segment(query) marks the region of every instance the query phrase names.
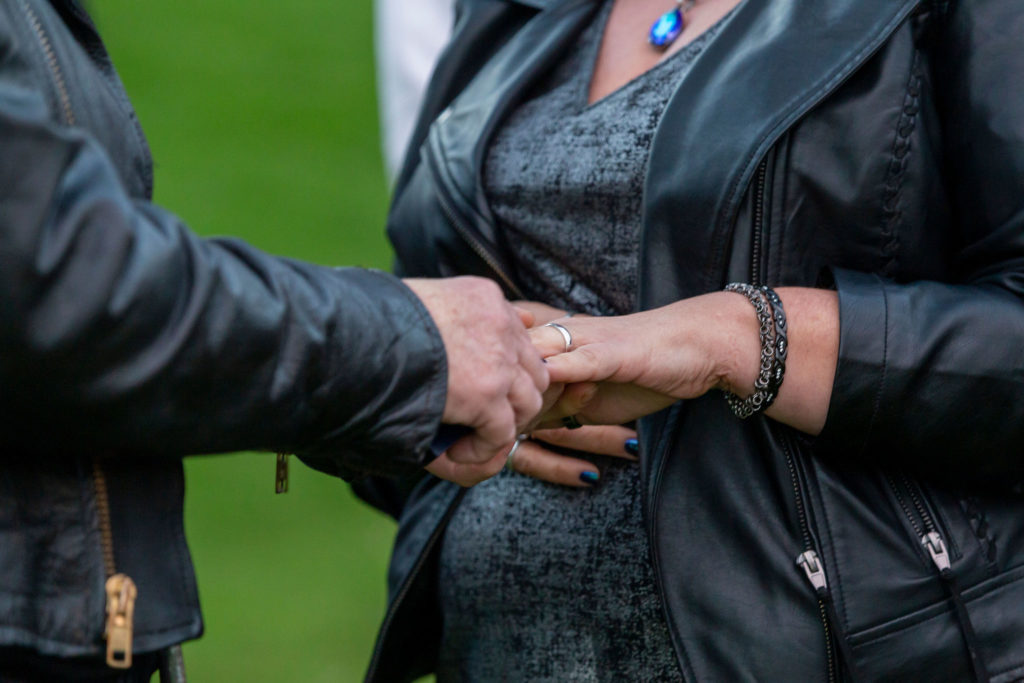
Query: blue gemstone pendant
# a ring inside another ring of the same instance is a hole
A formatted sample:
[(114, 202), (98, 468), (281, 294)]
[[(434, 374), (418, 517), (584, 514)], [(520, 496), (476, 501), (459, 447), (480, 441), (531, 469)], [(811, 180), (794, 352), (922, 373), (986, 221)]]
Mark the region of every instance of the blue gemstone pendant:
[(677, 6), (672, 10), (661, 15), (651, 26), (648, 37), (648, 42), (654, 47), (660, 50), (666, 50), (684, 30), (684, 13), (694, 4), (693, 0), (686, 3), (685, 8), (682, 0), (677, 0)]

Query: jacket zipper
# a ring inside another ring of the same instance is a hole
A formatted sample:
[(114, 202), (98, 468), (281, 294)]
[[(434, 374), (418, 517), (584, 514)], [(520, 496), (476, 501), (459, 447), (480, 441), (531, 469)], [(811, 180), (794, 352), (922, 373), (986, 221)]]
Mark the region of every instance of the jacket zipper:
[(830, 623), (830, 611), (833, 607), (831, 594), (827, 582), (827, 577), (810, 528), (803, 487), (792, 452), (787, 443), (782, 441), (785, 458), (791, 481), (802, 540), (803, 550), (796, 559), (796, 565), (803, 570), (817, 597), (820, 618), (825, 637), (827, 664), (827, 680), (831, 683), (838, 681), (838, 668), (836, 660), (835, 645), (836, 641)]
[(60, 106), (63, 123), (68, 126), (73, 126), (76, 122), (65, 79), (61, 70), (50, 40), (39, 18), (25, 0), (19, 0), (20, 5), (40, 46), (44, 53), (47, 64), (54, 81)]
[(767, 166), (768, 162), (767, 157), (759, 164), (756, 174), (755, 189), (757, 199), (754, 214), (754, 229), (751, 259), (751, 271), (750, 275), (751, 283), (756, 286), (764, 281), (765, 275), (762, 271), (762, 262), (761, 254), (765, 242), (766, 222), (765, 211), (767, 176)]
[(412, 587), (437, 542), (446, 530), (447, 525), (467, 490), (462, 487), (449, 504), (443, 516), (432, 532), (395, 597), (391, 602), (387, 610), (379, 631), (381, 635), (376, 642), (365, 680), (370, 681), (374, 680), (379, 667), (384, 641), (401, 604)]
[(924, 500), (924, 494), (912, 480), (904, 474), (885, 474), (886, 481), (898, 504), (913, 529), (918, 540), (941, 575), (951, 569), (951, 554), (947, 548), (944, 536)]
[[(526, 298), (522, 291), (503, 267), (498, 259), (483, 242), (477, 239), (474, 229), (468, 225), (456, 209), (447, 192), (447, 187), (439, 167), (439, 163), (435, 157), (436, 152), (432, 149), (427, 155), (429, 162), (428, 166), (432, 172), (435, 180), (436, 196), (442, 212), (459, 235), (481, 259), (498, 277), (506, 287), (516, 298), (521, 299)], [(435, 144), (431, 137), (431, 148)]]
[(964, 603), (959, 583), (951, 567), (952, 555), (936, 522), (926, 503), (924, 492), (912, 479), (904, 474), (887, 474), (885, 478), (899, 505), (922, 546), (938, 573), (953, 605), (953, 614), (960, 628), (974, 680), (985, 683), (990, 680), (986, 664), (978, 645), (978, 639), (969, 613)]
[[(106, 663), (111, 668), (126, 669), (131, 667), (132, 656), (133, 622), (137, 588), (132, 579), (126, 575), (117, 572), (114, 552), (109, 499), (109, 491), (105, 474), (98, 460), (94, 460), (92, 474), (105, 575), (105, 592), (106, 596), (104, 637), (106, 641)], [(75, 125), (76, 121), (65, 79), (51, 42), (39, 18), (25, 0), (18, 1), (43, 52), (56, 88), (63, 123), (69, 127)]]
[(109, 491), (106, 476), (99, 461), (93, 460), (93, 481), (106, 581), (105, 586), (106, 600), (104, 637), (106, 641), (106, 662), (109, 667), (119, 669), (130, 669), (132, 662), (133, 619), (137, 592), (137, 587), (129, 576), (117, 572), (113, 544), (113, 535), (110, 512)]
[[(838, 623), (823, 563), (810, 528), (805, 493), (794, 456), (788, 442), (788, 437), (780, 435), (782, 445), (793, 491), (802, 541), (803, 551), (796, 557), (796, 565), (803, 570), (817, 597), (819, 614), (825, 638), (828, 683), (836, 683), (839, 679), (839, 668), (837, 664), (836, 647), (840, 637), (833, 632), (832, 623)], [(759, 164), (756, 172), (754, 189), (755, 197), (753, 237), (750, 270), (750, 283), (756, 287), (764, 284), (764, 271), (767, 259), (762, 257), (768, 230), (765, 207), (767, 190), (767, 171), (768, 161), (767, 156)], [(852, 659), (847, 664), (852, 669)]]

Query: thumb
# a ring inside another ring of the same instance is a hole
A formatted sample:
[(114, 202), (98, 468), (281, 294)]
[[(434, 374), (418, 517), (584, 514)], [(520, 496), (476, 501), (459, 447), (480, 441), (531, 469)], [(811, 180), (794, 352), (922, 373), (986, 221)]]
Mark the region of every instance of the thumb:
[(575, 384), (585, 382), (594, 382), (615, 381), (615, 376), (620, 367), (619, 360), (614, 353), (614, 347), (607, 344), (589, 344), (567, 353), (562, 353), (546, 358), (550, 381), (554, 383)]

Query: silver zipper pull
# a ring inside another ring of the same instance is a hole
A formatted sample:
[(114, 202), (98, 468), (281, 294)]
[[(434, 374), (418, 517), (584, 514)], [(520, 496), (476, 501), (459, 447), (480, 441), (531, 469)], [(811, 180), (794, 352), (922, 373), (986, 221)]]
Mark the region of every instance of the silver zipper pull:
[(275, 493), (280, 494), (288, 492), (289, 483), (289, 455), (284, 453), (278, 453), (276, 461), (275, 482)]
[(947, 550), (942, 537), (936, 532), (931, 532), (921, 537), (921, 542), (930, 555), (933, 562), (938, 568), (941, 573), (951, 569), (951, 564)]
[(808, 579), (816, 591), (827, 590), (827, 581), (823, 566), (817, 554), (814, 550), (808, 550), (797, 557), (796, 564), (803, 569)]

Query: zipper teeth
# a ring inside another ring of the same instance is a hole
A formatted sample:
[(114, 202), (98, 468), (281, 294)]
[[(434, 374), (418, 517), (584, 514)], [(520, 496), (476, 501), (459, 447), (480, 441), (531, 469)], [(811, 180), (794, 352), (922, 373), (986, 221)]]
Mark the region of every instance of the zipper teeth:
[[(795, 458), (784, 437), (781, 442), (791, 479), (800, 527), (805, 551), (813, 551), (818, 557), (818, 562), (822, 561), (816, 550), (807, 515), (799, 475), (796, 469)], [(837, 670), (832, 631), (829, 621), (825, 603), (828, 594), (826, 589), (822, 589), (818, 594), (819, 613), (825, 637), (828, 679), (829, 683), (834, 683), (837, 679)], [(822, 562), (822, 572), (824, 567)]]
[[(467, 489), (461, 489), (452, 501), (441, 520), (428, 539), (416, 562), (408, 575), (406, 580), (388, 609), (379, 631), (382, 636), (387, 633), (401, 603), (410, 590), (439, 537), (445, 532), (448, 522), (457, 508)], [(375, 646), (365, 679), (367, 681), (373, 680), (380, 662), (384, 638), (380, 636)]]
[(105, 474), (99, 462), (94, 459), (93, 464), (93, 481), (97, 505), (97, 509), (104, 565), (107, 579), (117, 573), (113, 549), (113, 539), (108, 488)]
[(799, 524), (803, 538), (804, 550), (814, 550), (814, 544), (809, 528), (809, 522), (806, 513), (799, 478), (793, 457), (788, 447), (784, 443), (783, 448), (787, 466), (790, 474), (797, 511)]
[(445, 185), (439, 163), (436, 158), (432, 148), (434, 142), (431, 142), (431, 150), (426, 154), (427, 160), (427, 167), (438, 182), (435, 183), (436, 190), (435, 195), (443, 212), (457, 232), (470, 247), (501, 280), (513, 295), (519, 298), (525, 298), (524, 294), (489, 250), (476, 239), (471, 228), (467, 226), (459, 213), (454, 208), (446, 193)]
[(751, 272), (751, 284), (756, 286), (761, 284), (761, 261), (760, 254), (763, 244), (764, 218), (764, 198), (767, 170), (767, 157), (759, 164), (756, 183), (756, 195), (757, 199), (755, 207), (754, 224), (754, 241), (752, 249)]
[(61, 105), (64, 121), (69, 126), (75, 125), (75, 118), (66, 84), (51, 43), (38, 17), (24, 0), (19, 0), (21, 7), (28, 18), (32, 28), (45, 54), (48, 65), (55, 81)]
[[(755, 225), (751, 264), (751, 285), (758, 286), (761, 280), (761, 262), (760, 253), (763, 247), (764, 219), (764, 203), (766, 186), (767, 158), (759, 164), (756, 185), (756, 198), (754, 221)], [(813, 551), (818, 557), (818, 562), (822, 561), (816, 550), (805, 505), (803, 491), (795, 462), (795, 457), (783, 436), (782, 444), (787, 466), (790, 476), (805, 551)], [(835, 683), (837, 679), (837, 668), (834, 643), (825, 600), (830, 599), (826, 588), (820, 590), (818, 594), (819, 614), (825, 637), (827, 665), (827, 679), (829, 683)]]
[(931, 516), (917, 492), (915, 487), (904, 474), (903, 479), (912, 502), (918, 512), (927, 532), (931, 533), (936, 531), (936, 526)]
[(440, 187), (437, 195), (441, 209), (460, 235), (480, 258), (494, 271), (513, 294), (519, 298), (524, 298), (522, 291), (505, 272), (497, 261), (472, 235), (472, 231), (467, 228), (458, 215), (452, 208)]
[(832, 634), (829, 624), (824, 598), (819, 598), (818, 603), (820, 616), (825, 632), (828, 678), (829, 683), (835, 683), (836, 679), (836, 670), (835, 655)]
[(890, 474), (885, 476), (894, 495), (918, 538), (923, 536), (924, 532), (916, 517), (907, 502), (901, 488)]

